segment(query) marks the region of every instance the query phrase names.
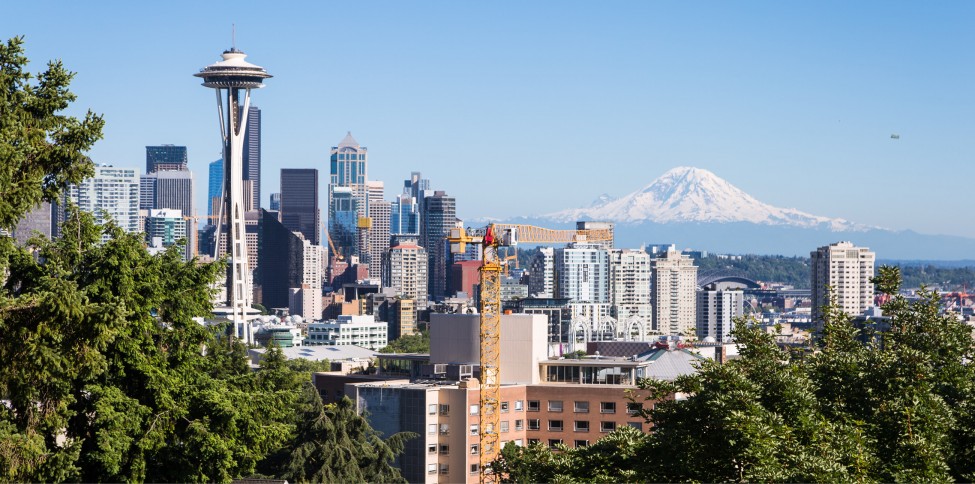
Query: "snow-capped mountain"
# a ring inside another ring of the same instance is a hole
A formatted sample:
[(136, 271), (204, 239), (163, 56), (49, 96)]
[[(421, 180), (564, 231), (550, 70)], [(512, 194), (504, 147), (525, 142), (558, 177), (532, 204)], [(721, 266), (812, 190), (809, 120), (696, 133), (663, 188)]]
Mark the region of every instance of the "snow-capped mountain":
[(565, 210), (545, 215), (544, 218), (562, 222), (570, 222), (578, 220), (602, 220), (620, 223), (638, 223), (647, 222), (664, 223), (697, 222), (719, 223), (746, 222), (758, 224), (830, 229), (834, 231), (861, 231), (873, 228), (840, 219), (813, 215), (795, 209), (775, 207), (760, 201), (707, 170), (690, 167), (677, 167), (667, 172), (642, 189), (617, 199), (602, 194), (591, 207)]

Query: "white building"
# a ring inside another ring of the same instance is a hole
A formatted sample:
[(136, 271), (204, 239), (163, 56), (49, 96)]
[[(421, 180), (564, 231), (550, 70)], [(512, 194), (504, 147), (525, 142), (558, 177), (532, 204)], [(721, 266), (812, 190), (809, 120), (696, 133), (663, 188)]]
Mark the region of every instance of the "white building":
[(304, 320), (313, 321), (320, 320), (324, 309), (322, 298), (326, 253), (326, 247), (312, 244), (309, 240), (303, 239), (302, 257), (302, 285), (297, 288), (290, 288), (289, 303), (289, 313), (301, 315)]
[[(136, 169), (124, 168), (116, 168), (110, 165), (95, 166), (95, 174), (77, 185), (73, 185), (67, 191), (67, 197), (79, 210), (93, 214), (97, 223), (102, 224), (112, 220), (126, 232), (135, 233), (139, 228), (139, 206), (140, 180)], [(63, 222), (65, 207), (61, 206), (58, 222)], [(108, 235), (103, 235), (103, 240), (107, 240)]]
[(865, 247), (857, 247), (850, 242), (844, 241), (821, 247), (811, 253), (811, 276), (812, 316), (813, 322), (820, 330), (822, 326), (822, 307), (830, 302), (830, 288), (835, 296), (835, 302), (841, 310), (851, 316), (860, 316), (874, 303), (874, 287), (870, 280), (874, 275), (876, 254)]
[(654, 316), (653, 326), (655, 330), (664, 334), (690, 336), (695, 336), (696, 308), (697, 269), (692, 258), (680, 253), (672, 245), (663, 256), (652, 259), (651, 282), (651, 300)]
[(555, 294), (555, 274), (554, 249), (550, 247), (539, 247), (539, 253), (531, 260), (529, 271), (529, 293), (532, 297), (541, 298), (553, 298)]
[(732, 338), (731, 333), (734, 328), (734, 318), (744, 316), (744, 296), (742, 291), (737, 289), (720, 290), (711, 285), (697, 291), (697, 322), (696, 326), (698, 339), (704, 340), (709, 337), (718, 342), (730, 342)]
[(376, 322), (373, 316), (341, 315), (337, 319), (324, 322), (314, 322), (308, 324), (308, 336), (305, 341), (305, 345), (327, 345), (334, 346), (355, 345), (374, 350), (380, 349), (388, 345), (388, 324), (384, 322)]
[(176, 244), (179, 240), (183, 239), (185, 244), (184, 257), (188, 260), (191, 256), (192, 252), (188, 238), (188, 220), (185, 220), (180, 210), (176, 209), (150, 209), (147, 216), (144, 221), (145, 225), (144, 229), (147, 241), (151, 243), (158, 237), (161, 247), (169, 247)]
[(641, 321), (648, 327), (652, 319), (652, 310), (650, 290), (651, 282), (651, 256), (643, 250), (615, 249), (610, 251), (610, 279), (612, 316), (619, 321)]
[(396, 246), (390, 247), (385, 259), (386, 267), (384, 271), (386, 278), (383, 282), (383, 286), (390, 288), (394, 291), (395, 295), (414, 300), (419, 308), (425, 308), (428, 297), (428, 255), (425, 249), (417, 244), (416, 238), (397, 238)]
[(557, 297), (570, 299), (574, 302), (601, 303), (610, 304), (609, 290), (610, 286), (609, 275), (609, 253), (602, 245), (582, 242), (570, 243), (566, 248), (555, 249), (555, 268), (557, 283), (556, 293)]

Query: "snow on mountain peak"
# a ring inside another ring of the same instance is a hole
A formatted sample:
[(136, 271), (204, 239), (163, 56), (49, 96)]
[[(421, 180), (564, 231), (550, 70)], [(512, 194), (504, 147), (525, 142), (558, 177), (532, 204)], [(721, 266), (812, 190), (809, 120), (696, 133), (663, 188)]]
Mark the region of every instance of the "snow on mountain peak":
[(779, 208), (761, 202), (708, 170), (682, 166), (671, 169), (642, 189), (616, 199), (603, 195), (592, 207), (564, 210), (546, 215), (547, 218), (565, 222), (580, 220), (604, 220), (622, 223), (634, 223), (648, 221), (659, 223), (686, 222), (747, 222), (769, 225), (786, 225), (806, 227), (824, 226), (834, 230), (861, 230), (867, 228), (844, 220), (811, 215), (794, 209)]

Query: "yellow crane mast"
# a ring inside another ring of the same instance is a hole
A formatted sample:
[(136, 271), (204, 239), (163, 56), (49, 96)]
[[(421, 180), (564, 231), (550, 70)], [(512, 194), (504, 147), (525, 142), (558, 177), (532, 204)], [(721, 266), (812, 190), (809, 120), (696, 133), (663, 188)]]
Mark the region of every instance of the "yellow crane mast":
[(448, 239), (453, 253), (464, 253), (467, 244), (477, 244), (482, 246), (482, 265), (480, 269), (480, 362), (479, 435), (480, 479), (482, 483), (496, 482), (499, 478), (491, 472), (490, 465), (496, 458), (499, 451), (498, 447), (500, 384), (500, 356), (501, 282), (502, 262), (498, 254), (498, 247), (515, 247), (519, 242), (548, 244), (591, 241), (600, 242), (612, 240), (612, 232), (608, 230), (559, 230), (519, 224), (491, 224), (484, 228), (468, 232), (461, 228), (452, 228)]

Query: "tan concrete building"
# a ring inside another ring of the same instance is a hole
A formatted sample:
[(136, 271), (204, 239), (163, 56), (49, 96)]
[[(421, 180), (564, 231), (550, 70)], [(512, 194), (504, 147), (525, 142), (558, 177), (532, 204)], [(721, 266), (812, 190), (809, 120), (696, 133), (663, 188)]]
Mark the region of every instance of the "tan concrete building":
[(652, 260), (651, 281), (651, 303), (653, 307), (654, 318), (653, 325), (655, 330), (663, 334), (690, 336), (695, 337), (696, 309), (697, 269), (690, 257), (681, 253), (671, 246), (664, 255)]
[(835, 296), (835, 303), (850, 316), (861, 316), (874, 302), (874, 287), (870, 280), (874, 275), (876, 254), (865, 247), (858, 247), (847, 241), (843, 241), (819, 248), (811, 253), (811, 286), (813, 323), (818, 329), (822, 329), (822, 307), (830, 302), (830, 288)]

